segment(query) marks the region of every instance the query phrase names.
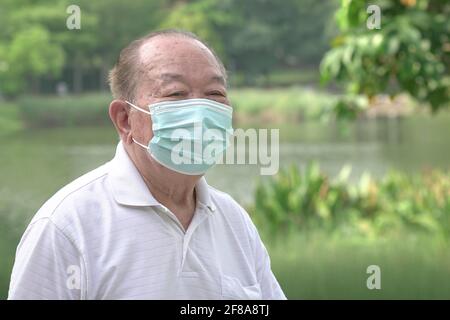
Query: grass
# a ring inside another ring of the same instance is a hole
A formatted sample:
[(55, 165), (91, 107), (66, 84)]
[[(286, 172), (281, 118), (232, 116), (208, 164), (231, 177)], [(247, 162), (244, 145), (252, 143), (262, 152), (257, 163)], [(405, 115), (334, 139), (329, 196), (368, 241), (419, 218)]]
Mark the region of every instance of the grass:
[(19, 110), (17, 104), (9, 102), (0, 102), (0, 136), (13, 133), (21, 130), (23, 126), (21, 121), (20, 116)]
[(1, 259), (0, 264), (0, 299), (6, 299), (9, 286), (10, 276), (13, 265), (16, 247), (24, 230), (29, 221), (28, 214), (36, 209), (31, 207), (30, 208), (27, 196), (23, 194), (21, 195), (10, 192), (5, 188), (0, 188), (0, 255)]
[(269, 89), (262, 89), (246, 88), (230, 90), (229, 94), (230, 100), (236, 112), (237, 122), (268, 123), (290, 123), (301, 122), (307, 120), (319, 120), (330, 113), (336, 100), (336, 96), (329, 93), (313, 89), (308, 89), (294, 86), (289, 88)]
[[(229, 93), (230, 99), (235, 111), (235, 122), (242, 124), (249, 123), (253, 124), (282, 123), (295, 123), (306, 120), (319, 120), (325, 115), (329, 114), (336, 99), (335, 95), (326, 92), (294, 86), (283, 88), (270, 89), (252, 88), (245, 88), (231, 89)], [(112, 97), (107, 93), (90, 93), (79, 95), (70, 95), (62, 97), (54, 96), (25, 96), (20, 98), (12, 105), (8, 105), (0, 110), (1, 121), (9, 123), (5, 131), (17, 130), (23, 121), (23, 126), (30, 128), (73, 127), (99, 125), (109, 125), (108, 107)]]
[(239, 72), (231, 72), (229, 76), (229, 81), (232, 86), (237, 87), (242, 87), (249, 84), (256, 87), (283, 87), (295, 85), (317, 85), (320, 81), (320, 75), (317, 69), (309, 67), (309, 68), (278, 70), (272, 72), (267, 75), (256, 75), (252, 76)]
[(90, 93), (92, 94), (72, 95), (63, 97), (53, 96), (27, 96), (20, 98), (17, 102), (23, 121), (27, 127), (71, 127), (97, 125), (110, 125), (110, 120), (108, 114), (108, 108), (109, 104), (112, 99), (110, 94), (102, 93)]
[[(288, 299), (450, 299), (450, 253), (448, 249), (448, 242), (438, 237), (421, 237), (411, 233), (399, 233), (396, 237), (388, 238), (380, 238), (370, 242), (365, 239), (336, 237), (318, 230), (305, 233), (299, 233), (282, 242), (272, 243), (268, 240), (265, 241), (271, 256), (273, 270)], [(381, 290), (369, 290), (366, 285), (367, 279), (371, 274), (366, 273), (369, 265), (376, 265), (380, 267), (381, 273)]]

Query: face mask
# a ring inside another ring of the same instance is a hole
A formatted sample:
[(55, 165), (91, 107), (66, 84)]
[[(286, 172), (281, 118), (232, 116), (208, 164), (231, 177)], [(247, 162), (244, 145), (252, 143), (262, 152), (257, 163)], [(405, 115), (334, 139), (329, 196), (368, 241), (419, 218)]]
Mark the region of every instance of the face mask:
[(162, 165), (176, 172), (189, 175), (199, 175), (203, 174), (216, 163), (217, 159), (228, 147), (233, 133), (232, 122), (232, 107), (209, 99), (189, 99), (174, 101), (165, 101), (149, 105), (149, 111), (136, 106), (129, 102), (125, 101), (138, 110), (151, 115), (153, 135), (147, 146), (133, 139), (135, 143), (146, 149), (154, 159)]

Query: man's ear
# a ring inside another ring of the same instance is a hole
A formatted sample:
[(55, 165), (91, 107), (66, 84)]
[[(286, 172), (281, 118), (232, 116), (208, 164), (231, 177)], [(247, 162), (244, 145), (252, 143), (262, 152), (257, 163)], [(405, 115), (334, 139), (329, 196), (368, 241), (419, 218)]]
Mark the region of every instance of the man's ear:
[(131, 127), (130, 122), (130, 109), (126, 102), (122, 100), (114, 100), (110, 103), (109, 110), (109, 115), (123, 143), (130, 144), (132, 143)]

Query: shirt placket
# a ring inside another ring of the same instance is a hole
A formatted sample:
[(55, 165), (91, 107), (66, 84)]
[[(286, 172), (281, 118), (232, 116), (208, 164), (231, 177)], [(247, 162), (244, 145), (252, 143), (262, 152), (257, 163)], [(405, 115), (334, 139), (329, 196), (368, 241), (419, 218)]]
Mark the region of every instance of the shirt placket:
[(178, 229), (182, 234), (182, 254), (180, 264), (179, 273), (181, 273), (185, 264), (186, 259), (190, 241), (194, 233), (197, 228), (207, 217), (206, 207), (202, 203), (198, 203), (192, 220), (188, 227), (186, 231), (178, 219), (167, 207), (161, 206), (162, 212), (170, 217), (173, 222), (177, 225)]

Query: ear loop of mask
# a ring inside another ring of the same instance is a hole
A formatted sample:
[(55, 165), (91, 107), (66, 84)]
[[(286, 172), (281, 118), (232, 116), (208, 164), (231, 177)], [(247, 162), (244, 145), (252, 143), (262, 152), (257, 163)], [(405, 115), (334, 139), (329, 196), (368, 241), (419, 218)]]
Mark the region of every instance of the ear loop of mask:
[[(125, 102), (129, 104), (132, 107), (138, 110), (139, 111), (143, 112), (149, 115), (151, 115), (151, 112), (150, 112), (135, 105), (130, 102), (125, 100)], [(144, 145), (137, 141), (133, 138), (132, 139), (133, 142), (147, 150), (150, 150), (149, 147)]]
[(132, 137), (132, 141), (143, 148), (147, 150), (149, 150), (149, 147), (142, 144), (137, 141), (133, 138)]
[(153, 115), (152, 114), (151, 112), (137, 106), (130, 102), (126, 100), (124, 101), (134, 108), (149, 115)]

